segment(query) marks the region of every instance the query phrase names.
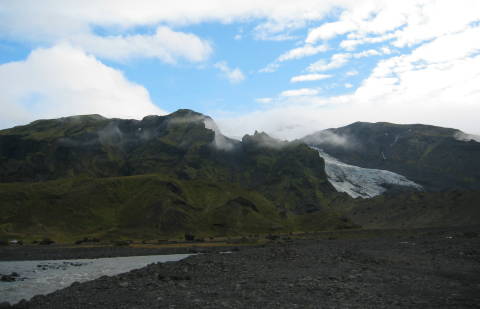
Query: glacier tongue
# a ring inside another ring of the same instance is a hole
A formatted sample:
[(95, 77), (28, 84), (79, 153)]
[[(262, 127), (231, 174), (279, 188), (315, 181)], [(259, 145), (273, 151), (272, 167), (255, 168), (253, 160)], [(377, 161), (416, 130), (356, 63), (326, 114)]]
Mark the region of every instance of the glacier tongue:
[(317, 150), (319, 154), (325, 161), (325, 170), (330, 183), (334, 186), (337, 191), (346, 193), (355, 198), (359, 197), (366, 198), (370, 198), (381, 194), (386, 191), (385, 185), (395, 185), (409, 187), (419, 190), (424, 189), (420, 185), (412, 181), (401, 175), (385, 170), (363, 168), (344, 163), (329, 155), (318, 148), (310, 146), (311, 148)]

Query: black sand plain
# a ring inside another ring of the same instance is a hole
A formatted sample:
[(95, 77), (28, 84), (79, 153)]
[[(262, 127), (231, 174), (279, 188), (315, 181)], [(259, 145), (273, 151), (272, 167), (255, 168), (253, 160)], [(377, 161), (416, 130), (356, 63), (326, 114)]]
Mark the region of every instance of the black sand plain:
[[(297, 237), (282, 236), (260, 245), (228, 247), (180, 248), (109, 248), (105, 247), (87, 248), (39, 247), (33, 250), (29, 248), (0, 248), (2, 260), (23, 259), (87, 258), (115, 256), (200, 252), (179, 262), (153, 264), (141, 269), (111, 277), (103, 277), (86, 283), (74, 283), (69, 287), (44, 296), (36, 296), (29, 301), (23, 301), (11, 307), (18, 308), (480, 308), (480, 227), (384, 231), (357, 231), (308, 234)], [(7, 309), (8, 304), (1, 305)]]

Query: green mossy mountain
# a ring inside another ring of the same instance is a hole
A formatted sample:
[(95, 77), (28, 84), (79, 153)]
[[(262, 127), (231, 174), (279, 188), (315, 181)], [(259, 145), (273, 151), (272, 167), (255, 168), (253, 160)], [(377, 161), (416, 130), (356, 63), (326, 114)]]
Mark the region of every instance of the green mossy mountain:
[[(0, 131), (0, 238), (38, 239), (46, 236), (59, 241), (70, 241), (87, 237), (107, 239), (163, 239), (191, 234), (197, 237), (228, 236), (349, 228), (361, 226), (368, 228), (382, 228), (444, 226), (475, 224), (480, 218), (477, 205), (480, 197), (477, 191), (480, 187), (480, 143), (465, 139), (462, 131), (423, 125), (398, 125), (386, 123), (357, 123), (341, 128), (321, 131), (294, 142), (280, 141), (260, 132), (244, 136), (241, 141), (223, 136), (210, 117), (188, 110), (180, 110), (167, 116), (148, 116), (141, 120), (110, 119), (97, 115), (88, 115), (36, 121), (30, 124)], [(324, 160), (309, 145), (314, 145), (344, 162), (363, 167), (389, 170), (401, 174), (422, 185), (427, 191), (464, 190), (444, 192), (403, 192), (379, 196), (372, 199), (352, 199), (344, 193), (338, 193), (327, 179)]]
[(310, 223), (307, 214), (295, 214), (278, 210), (274, 201), (268, 199), (258, 191), (246, 189), (239, 185), (207, 182), (200, 180), (179, 180), (157, 175), (141, 175), (137, 176), (98, 178), (84, 178), (78, 177), (44, 182), (0, 184), (0, 219), (0, 235), (9, 235), (13, 237), (36, 239), (40, 237), (47, 237), (60, 241), (69, 241), (87, 236), (98, 237), (104, 239), (130, 238), (137, 239), (159, 239), (167, 237), (181, 237), (186, 232), (198, 237), (215, 236), (231, 236), (261, 233), (269, 233), (349, 227), (351, 224), (341, 221), (338, 215), (329, 210), (319, 210), (312, 214), (317, 219)]
[(419, 124), (409, 125), (402, 125), (382, 122), (376, 123), (357, 122), (344, 127), (320, 131), (302, 139), (305, 143), (316, 146), (332, 156), (346, 163), (362, 167), (387, 170), (400, 174), (421, 185), (428, 191), (439, 191), (456, 189), (467, 190), (480, 190), (480, 143), (467, 138), (467, 135), (459, 130)]
[(223, 136), (209, 117), (189, 110), (181, 110), (166, 116), (148, 116), (141, 120), (108, 119), (98, 115), (90, 115), (35, 121), (30, 124), (0, 131), (0, 234), (13, 235), (45, 235), (66, 240), (81, 235), (95, 235), (105, 237), (158, 237), (194, 233), (198, 235), (236, 235), (248, 233), (265, 233), (281, 231), (314, 230), (351, 226), (332, 206), (343, 194), (338, 194), (328, 181), (324, 169), (324, 163), (317, 153), (303, 143), (278, 141), (263, 133), (247, 134), (240, 142)]

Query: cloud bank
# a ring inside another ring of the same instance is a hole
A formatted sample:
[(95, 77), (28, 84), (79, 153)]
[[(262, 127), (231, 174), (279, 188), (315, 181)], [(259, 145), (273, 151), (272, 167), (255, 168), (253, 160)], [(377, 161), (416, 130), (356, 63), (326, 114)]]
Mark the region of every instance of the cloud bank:
[[(411, 54), (399, 55), (382, 60), (378, 63), (371, 73), (352, 94), (324, 97), (314, 95), (298, 99), (294, 97), (287, 100), (277, 98), (274, 107), (237, 117), (221, 119), (219, 122), (223, 132), (237, 136), (251, 132), (255, 129), (265, 131), (277, 137), (291, 139), (300, 137), (325, 128), (342, 126), (357, 121), (386, 121), (400, 123), (425, 123), (442, 126), (458, 128), (466, 132), (479, 133), (478, 118), (480, 111), (480, 87), (480, 41), (474, 38), (480, 37), (480, 27), (470, 27), (459, 33), (449, 34), (430, 41), (412, 50)], [(235, 126), (239, 122), (243, 126)]]
[(134, 58), (155, 58), (167, 63), (173, 64), (180, 60), (184, 60), (192, 62), (200, 62), (208, 59), (213, 50), (209, 42), (203, 40), (192, 34), (188, 33), (174, 31), (167, 27), (162, 26), (157, 28), (154, 34), (150, 35), (134, 34), (136, 35), (119, 35), (102, 37), (89, 34), (77, 35), (66, 40), (75, 46), (95, 55), (102, 58), (118, 61), (125, 61)]
[(82, 51), (67, 45), (60, 45), (51, 48), (34, 50), (25, 61), (13, 62), (0, 65), (0, 108), (2, 112), (0, 116), (0, 127), (4, 128), (15, 125), (29, 122), (36, 119), (85, 114), (100, 114), (107, 117), (138, 118), (151, 114), (164, 114), (165, 112), (153, 104), (146, 89), (127, 80), (122, 73), (103, 64), (91, 56), (86, 54)]

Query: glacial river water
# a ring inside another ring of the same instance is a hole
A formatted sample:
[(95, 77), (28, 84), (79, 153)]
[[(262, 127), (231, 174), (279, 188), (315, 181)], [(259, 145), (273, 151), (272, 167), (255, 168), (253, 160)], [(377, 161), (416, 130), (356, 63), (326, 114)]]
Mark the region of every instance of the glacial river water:
[(20, 261), (14, 261), (0, 262), (0, 274), (10, 274), (14, 271), (20, 275), (15, 282), (0, 282), (0, 302), (8, 301), (12, 304), (16, 303), (23, 299), (28, 300), (34, 296), (40, 294), (47, 294), (69, 286), (74, 282), (82, 282), (95, 279), (105, 275), (110, 276), (130, 271), (136, 269), (144, 267), (152, 263), (163, 262), (178, 261), (189, 256), (189, 254), (179, 254), (175, 255), (138, 256), (128, 257), (67, 260)]

